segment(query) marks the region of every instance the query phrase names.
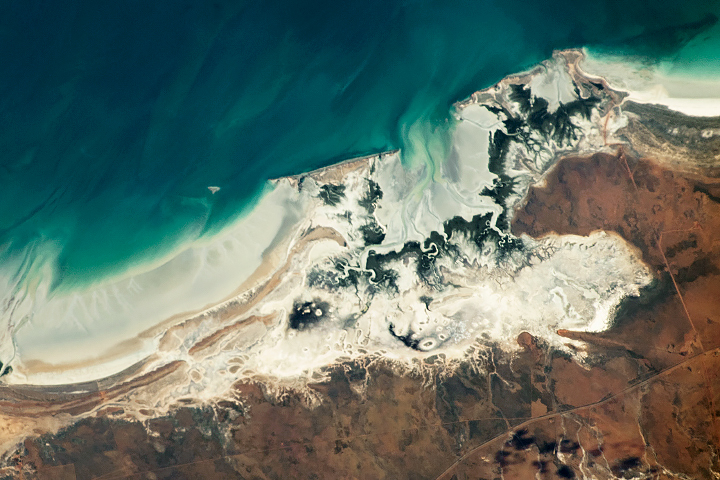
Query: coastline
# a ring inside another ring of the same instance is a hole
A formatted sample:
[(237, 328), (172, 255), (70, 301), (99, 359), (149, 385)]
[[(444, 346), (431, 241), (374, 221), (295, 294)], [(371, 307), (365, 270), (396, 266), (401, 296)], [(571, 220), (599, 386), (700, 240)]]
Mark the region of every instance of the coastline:
[[(86, 350), (74, 349), (76, 360), (62, 362), (62, 352), (43, 349), (33, 357), (23, 350), (43, 326), (40, 322), (24, 330), (13, 374), (3, 377), (10, 416), (25, 426), (2, 442), (13, 442), (28, 430), (35, 406), (24, 412), (23, 400), (6, 393), (23, 388), (55, 395), (96, 387), (106, 393), (76, 410), (76, 416), (93, 415), (111, 403), (122, 406), (122, 418), (145, 418), (146, 405), (153, 404), (151, 417), (170, 412), (182, 398), (195, 405), (220, 399), (239, 381), (263, 383), (269, 391), (300, 390), (327, 378), (329, 367), (366, 358), (382, 358), (405, 368), (442, 355), (448, 370), (489, 347), (513, 355), (523, 348), (516, 340), (522, 331), (581, 363), (589, 355), (583, 341), (566, 332), (602, 333), (612, 325), (614, 312), (625, 298), (635, 297), (656, 278), (639, 251), (620, 236), (597, 229), (580, 235), (551, 233), (541, 236), (513, 235), (509, 225), (518, 209), (525, 208), (528, 192), (541, 187), (563, 157), (616, 152), (632, 135), (633, 124), (626, 119), (624, 93), (612, 90), (611, 84), (582, 72), (580, 51), (563, 51), (530, 71), (509, 77), (455, 105), (459, 121), (449, 158), (421, 194), (413, 194), (425, 175), (422, 165), (412, 170), (402, 165), (398, 150), (357, 158), (302, 174), (270, 180), (273, 187), (250, 213), (215, 237), (182, 251), (151, 279), (175, 280), (174, 288), (183, 288), (182, 278), (192, 278), (185, 300), (196, 307), (159, 311), (152, 322), (132, 326), (118, 342), (117, 332), (104, 332), (112, 342), (101, 345), (91, 336)], [(527, 111), (544, 103), (549, 123), (533, 125)], [(210, 301), (193, 291), (210, 279), (221, 287), (206, 292)], [(523, 125), (513, 137), (507, 129), (512, 122)], [(142, 306), (144, 287), (133, 290), (128, 282)], [(644, 137), (633, 140), (632, 147), (642, 149)], [(566, 124), (559, 120), (575, 104)], [(181, 277), (189, 265), (194, 266), (193, 275)], [(159, 375), (168, 369), (178, 375)], [(566, 95), (577, 90), (574, 101)], [(179, 291), (168, 289), (170, 299)]]
[[(469, 178), (474, 178), (472, 190), (458, 190), (451, 194), (435, 185), (412, 205), (407, 204), (407, 192), (412, 191), (415, 179), (423, 174), (405, 171), (398, 161), (398, 150), (351, 159), (306, 173), (270, 180), (273, 190), (262, 198), (256, 208), (216, 238), (205, 243), (210, 245), (224, 242), (232, 233), (245, 229), (256, 219), (269, 217), (263, 210), (263, 201), (276, 205), (276, 218), (284, 210), (295, 209), (291, 218), (278, 223), (274, 234), (264, 235), (265, 243), (258, 244), (258, 252), (252, 268), (246, 268), (245, 279), (233, 281), (238, 284), (222, 294), (212, 293), (216, 300), (202, 302), (193, 309), (178, 310), (160, 321), (155, 320), (153, 326), (142, 328), (112, 348), (101, 347), (97, 357), (85, 355), (86, 360), (57, 363), (60, 356), (58, 351), (44, 351), (45, 358), (53, 358), (57, 365), (33, 359), (23, 363), (7, 381), (22, 384), (21, 378), (35, 378), (37, 383), (43, 383), (42, 379), (58, 384), (92, 380), (103, 377), (102, 368), (89, 375), (79, 373), (91, 365), (112, 360), (106, 374), (112, 374), (111, 369), (122, 370), (117, 366), (135, 364), (141, 357), (157, 359), (157, 349), (167, 351), (167, 333), (177, 328), (185, 331), (190, 324), (202, 331), (202, 324), (211, 330), (215, 327), (210, 324), (224, 325), (230, 317), (237, 317), (247, 312), (249, 308), (237, 310), (239, 305), (248, 305), (242, 298), (252, 298), (251, 305), (264, 295), (250, 292), (271, 292), (279, 283), (278, 272), (286, 270), (293, 256), (301, 253), (303, 243), (297, 240), (303, 238), (302, 230), (306, 230), (314, 224), (314, 220), (307, 220), (309, 199), (299, 200), (300, 183), (305, 179), (312, 179), (315, 184), (341, 184), (350, 176), (358, 176), (355, 182), (366, 182), (359, 177), (370, 178), (369, 170), (378, 168), (375, 177), (387, 196), (393, 192), (389, 180), (393, 183), (403, 176), (411, 179), (391, 201), (405, 206), (399, 211), (394, 207), (380, 208), (371, 215), (382, 224), (389, 240), (378, 246), (372, 251), (397, 251), (404, 243), (415, 238), (421, 239), (426, 233), (417, 234), (409, 231), (407, 225), (416, 225), (414, 232), (426, 232), (442, 228), (442, 223), (432, 219), (438, 216), (452, 217), (453, 208), (467, 220), (471, 219), (477, 210), (491, 212), (496, 219), (500, 212), (495, 205), (472, 203), (472, 209), (457, 210), (456, 201), (457, 195), (469, 202), (484, 188), (491, 187), (494, 173), (472, 174)], [(469, 111), (472, 105), (495, 100), (512, 85), (521, 85), (548, 72), (548, 65), (560, 65), (567, 60), (568, 66), (576, 65), (582, 53), (567, 51), (556, 54), (554, 62), (537, 66), (527, 72), (511, 76), (494, 86), (476, 94), (456, 105), (456, 109)], [(353, 241), (341, 226), (324, 236), (342, 247), (352, 246)], [(535, 166), (541, 169), (522, 180), (524, 186), (540, 181), (548, 166)], [(458, 150), (456, 155), (462, 157), (472, 156), (472, 149), (487, 149), (485, 141)], [(440, 216), (432, 212), (426, 221), (417, 215), (434, 204), (445, 210)], [(444, 175), (446, 179), (455, 175), (455, 180), (468, 179), (468, 173), (450, 172), (446, 169)], [(57, 373), (68, 368), (78, 373), (64, 380)], [(470, 138), (479, 134), (474, 130), (459, 133), (459, 138)], [(469, 128), (473, 129), (475, 120), (470, 120)], [(521, 194), (512, 201), (517, 202), (523, 198)], [(21, 341), (19, 351), (21, 360), (23, 352)], [(556, 81), (574, 81), (567, 77)], [(31, 333), (29, 327), (25, 332), (28, 338)], [(458, 167), (470, 173), (467, 166)], [(228, 310), (235, 313), (217, 314)], [(122, 356), (133, 353), (123, 361)], [(263, 230), (274, 230), (264, 225)], [(182, 257), (182, 252), (173, 258)]]

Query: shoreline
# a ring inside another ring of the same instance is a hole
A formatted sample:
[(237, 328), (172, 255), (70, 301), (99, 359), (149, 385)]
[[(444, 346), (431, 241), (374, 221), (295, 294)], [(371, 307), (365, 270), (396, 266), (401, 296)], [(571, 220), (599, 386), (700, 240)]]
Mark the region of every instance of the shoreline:
[[(292, 243), (303, 237), (298, 235), (297, 228), (305, 228), (295, 221), (294, 233), (286, 232), (278, 237), (279, 243), (273, 247), (274, 240), (270, 242), (270, 247), (263, 247), (260, 261), (244, 280), (230, 292), (193, 310), (180, 311), (118, 343), (109, 350), (103, 351), (102, 357), (88, 358), (80, 362), (53, 364), (29, 359), (15, 374), (14, 379), (30, 374), (39, 379), (48, 376), (54, 380), (46, 384), (61, 385), (69, 382), (56, 379), (57, 372), (70, 370), (78, 372), (67, 379), (71, 383), (98, 379), (111, 374), (124, 368), (116, 366), (122, 364), (126, 366), (156, 358), (158, 349), (165, 349), (167, 333), (179, 329), (184, 331), (191, 325), (202, 325), (219, 313), (230, 309), (231, 313), (220, 314), (220, 318), (211, 322), (220, 325), (226, 324), (228, 317), (241, 315), (249, 311), (250, 306), (240, 311), (229, 305), (239, 304), (237, 299), (253, 291), (271, 291), (278, 283), (276, 273), (286, 268), (289, 260), (303, 243), (295, 244), (294, 253), (288, 249)], [(347, 176), (368, 168), (374, 159), (382, 169), (383, 159), (396, 157), (399, 153), (398, 149), (349, 159), (304, 173), (267, 180), (274, 188), (262, 196), (255, 207), (216, 238), (201, 243), (211, 245), (230, 232), (236, 230), (249, 218), (260, 211), (262, 202), (282, 183), (293, 191), (298, 190), (303, 179), (310, 178), (316, 183), (341, 184)], [(474, 105), (497, 100), (499, 95), (510, 86), (527, 84), (540, 75), (547, 74), (550, 63), (546, 61), (524, 72), (506, 77), (492, 87), (475, 93), (466, 99), (456, 103), (454, 109), (459, 112)], [(587, 56), (586, 52), (579, 50), (566, 50), (553, 53), (554, 62), (565, 61), (568, 73), (575, 83), (580, 78), (585, 77), (612, 87), (605, 78), (589, 74), (582, 68)], [(334, 240), (343, 248), (347, 245), (342, 233), (336, 232), (325, 234), (325, 239)], [(177, 254), (163, 266), (194, 247), (192, 245)], [(624, 93), (620, 91), (616, 101), (624, 102), (632, 97), (622, 98)], [(84, 373), (89, 365), (95, 365), (96, 373)], [(542, 175), (535, 180), (542, 182)], [(284, 260), (286, 267), (281, 266)]]
[[(297, 181), (304, 177), (312, 177), (318, 179), (324, 179), (326, 174), (330, 171), (333, 175), (336, 171), (342, 172), (346, 172), (354, 170), (360, 165), (374, 159), (382, 160), (385, 157), (401, 153), (399, 148), (356, 157), (352, 157), (327, 166), (321, 167), (302, 173), (269, 179), (268, 182), (275, 184), (280, 181), (284, 180)], [(349, 170), (345, 168), (349, 166)]]
[[(312, 178), (316, 181), (328, 183), (340, 183), (348, 173), (360, 168), (372, 159), (382, 159), (399, 153), (398, 149), (352, 158), (307, 172), (268, 180), (268, 184), (275, 186), (284, 181), (295, 187), (302, 178)], [(122, 355), (121, 351), (137, 348), (139, 338), (146, 338), (144, 350), (149, 354), (155, 348), (150, 339), (167, 325), (185, 321), (180, 319), (194, 318), (206, 311), (227, 301), (241, 289), (250, 287), (246, 285), (237, 287), (234, 293), (219, 301), (215, 300), (195, 310), (180, 312), (140, 334), (119, 351), (116, 347), (110, 358), (119, 359)], [(501, 86), (506, 87), (513, 84), (523, 84), (539, 74), (546, 68), (542, 63), (523, 72), (506, 77), (492, 87), (473, 94), (469, 97), (456, 103), (454, 107), (458, 111), (476, 103), (481, 103), (490, 99), (498, 93)], [(622, 101), (637, 101), (654, 104), (659, 103), (682, 109), (692, 103), (701, 103), (704, 110), (697, 112), (707, 116), (714, 112), (715, 104), (708, 104), (707, 99), (689, 99), (662, 97), (642, 97), (642, 92), (624, 91), (627, 96)], [(159, 268), (170, 262), (182, 253), (196, 246), (211, 244), (224, 232), (220, 232), (212, 239), (196, 241), (166, 257), (151, 264), (138, 266), (119, 276), (99, 283), (98, 288)], [(568, 68), (577, 70), (577, 74), (599, 81), (623, 93), (622, 89), (618, 89), (608, 78), (590, 73), (583, 67), (587, 64), (588, 52), (581, 50), (566, 50), (557, 52), (553, 56), (562, 56), (568, 59)], [(268, 193), (264, 193), (253, 208), (248, 211), (247, 217), (258, 209), (258, 205)], [(234, 224), (242, 223), (246, 215), (242, 215)], [(718, 114), (720, 114), (720, 97), (717, 101)], [(231, 225), (225, 230), (232, 230), (235, 225)], [(262, 264), (258, 264), (257, 269), (263, 270)], [(104, 352), (103, 358), (108, 358)]]
[[(294, 271), (293, 275), (308, 275), (298, 263), (313, 251), (312, 244), (335, 245), (329, 251), (345, 252), (361, 246), (361, 261), (368, 262), (368, 251), (385, 256), (396, 255), (409, 239), (405, 222), (411, 221), (402, 213), (399, 242), (363, 247), (355, 227), (339, 224), (335, 205), (321, 203), (318, 196), (319, 184), (343, 185), (341, 203), (349, 201), (348, 194), (358, 202), (362, 198), (364, 185), (371, 179), (377, 182), (386, 197), (365, 214), (363, 222), (381, 222), (386, 235), (391, 235), (393, 217), (388, 217), (389, 205), (407, 205), (406, 193), (414, 189), (412, 174), (399, 163), (399, 149), (350, 159), (304, 173), (268, 180), (273, 188), (259, 200), (255, 208), (218, 236), (195, 249), (211, 249), (245, 228), (254, 216), (263, 228), (265, 243), (257, 243), (257, 237), (246, 232), (244, 237), (258, 244), (258, 259), (252, 270), (245, 272), (244, 277), (224, 294), (191, 310), (181, 310), (137, 331), (95, 357), (86, 356), (80, 361), (45, 363), (26, 356), (15, 372), (5, 383), (53, 388), (80, 382), (97, 381), (144, 362), (143, 371), (149, 371), (170, 360), (167, 354), (185, 343), (194, 356), (202, 351), (197, 345), (210, 341), (222, 341), (221, 331), (228, 332), (245, 329), (245, 318), (272, 318), (265, 327), (278, 329), (289, 309), (286, 299), (291, 291), (298, 292), (297, 287), (284, 286), (284, 276)], [(504, 78), (494, 86), (476, 93), (454, 105), (464, 126), (459, 128), (453, 144), (477, 137), (481, 140), (487, 135), (474, 119), (486, 104), (496, 103), (509, 111), (513, 108), (503, 96), (514, 86), (530, 85), (538, 78), (551, 78), (553, 82), (571, 82), (581, 87), (585, 95), (595, 95), (591, 90), (602, 91), (591, 82), (603, 84), (610, 106), (626, 101), (622, 92), (615, 92), (605, 79), (587, 75), (582, 68), (585, 52), (577, 50), (555, 51), (553, 58), (527, 71)], [(431, 187), (417, 201), (417, 211), (444, 205), (438, 185), (431, 181)], [(548, 157), (546, 166), (532, 166), (521, 186), (540, 185), (557, 158)], [(576, 154), (579, 149), (594, 150), (608, 148), (590, 129), (584, 138), (595, 143), (568, 147), (554, 155)], [(473, 198), (484, 185), (491, 185), (494, 174), (475, 172), (475, 191), (459, 190), (453, 194)], [(264, 201), (272, 204), (277, 216), (289, 210), (296, 212), (286, 219), (275, 219), (276, 229), (268, 229), (264, 224), (268, 214), (264, 209)], [(489, 148), (482, 142), (455, 152), (462, 157), (472, 157), (472, 149)], [(447, 203), (445, 218), (449, 218), (461, 211)], [(485, 207), (475, 206), (464, 215), (466, 221)], [(265, 304), (281, 304), (271, 313), (260, 308)], [(427, 232), (436, 227), (426, 224), (415, 230)], [(240, 242), (238, 253), (243, 257), (247, 245)], [(512, 198), (510, 206), (524, 199), (524, 194)], [(393, 187), (404, 176), (407, 184)], [(446, 182), (452, 172), (442, 170)], [(177, 258), (194, 249), (189, 247), (181, 252)], [(529, 168), (519, 163), (509, 168)], [(22, 379), (36, 379), (33, 384)], [(594, 326), (603, 323), (596, 318)], [(449, 161), (444, 169), (453, 166)]]
[[(304, 220), (294, 225), (291, 230), (297, 233), (283, 233), (273, 253), (266, 247), (262, 248), (261, 260), (244, 281), (219, 300), (215, 300), (195, 310), (179, 312), (149, 328), (142, 330), (123, 343), (117, 343), (112, 357), (119, 361), (123, 356), (123, 352), (138, 351), (138, 345), (145, 345), (141, 350), (145, 352), (145, 360), (158, 356), (154, 352), (163, 345), (167, 333), (176, 329), (186, 330), (189, 325), (199, 326), (208, 322), (208, 318), (216, 316), (214, 312), (225, 310), (224, 305), (236, 302), (238, 297), (256, 289), (265, 290), (263, 279), (276, 277), (270, 272), (277, 272), (282, 262), (281, 258), (290, 259), (293, 253), (287, 250), (292, 242), (303, 237), (296, 232)], [(294, 192), (298, 187), (301, 179), (310, 178), (317, 183), (340, 183), (350, 175), (357, 173), (377, 158), (380, 169), (386, 162), (379, 161), (397, 156), (398, 149), (386, 152), (354, 158), (301, 174), (269, 180), (276, 190), (280, 184), (287, 185)], [(495, 95), (511, 84), (521, 84), (542, 73), (548, 66), (539, 65), (525, 72), (505, 78), (493, 87), (477, 93), (456, 105), (464, 108), (487, 99), (489, 95)], [(52, 367), (30, 362), (26, 366), (31, 370), (39, 368), (57, 380), (54, 372), (67, 368), (68, 364)], [(256, 207), (236, 223), (241, 224), (261, 210), (260, 205), (272, 192), (263, 196)], [(555, 58), (567, 58), (572, 65), (573, 55), (578, 55), (577, 51), (556, 52)], [(75, 370), (87, 364), (97, 364), (97, 359), (89, 359), (77, 364)], [(223, 325), (223, 319), (209, 322)], [(139, 360), (135, 358), (124, 363), (133, 364)], [(234, 225), (227, 230), (234, 230), (241, 227)], [(347, 244), (346, 240), (338, 241), (339, 245)], [(76, 380), (92, 380), (77, 376)], [(379, 175), (386, 182), (390, 177)], [(343, 238), (343, 234), (336, 232), (338, 238)], [(16, 375), (23, 373), (23, 369), (18, 369)], [(102, 358), (107, 361), (106, 351)]]
[[(39, 322), (23, 330), (15, 372), (0, 379), (0, 396), (6, 428), (0, 435), (0, 445), (7, 451), (38, 428), (53, 432), (91, 416), (123, 421), (143, 421), (173, 414), (179, 407), (200, 408), (225, 402), (243, 403), (236, 395), (237, 385), (257, 385), (267, 398), (282, 398), (288, 391), (303, 395), (310, 406), (321, 405), (324, 397), (310, 386), (324, 384), (347, 365), (381, 362), (400, 373), (451, 375), (467, 365), (481, 373), (485, 354), (510, 363), (533, 344), (585, 368), (596, 360), (590, 340), (610, 335), (618, 308), (641, 295), (660, 276), (657, 259), (611, 228), (553, 229), (552, 216), (533, 213), (538, 209), (570, 211), (592, 218), (592, 213), (544, 200), (561, 170), (574, 174), (598, 158), (615, 168), (625, 149), (651, 147), (663, 128), (645, 131), (633, 116), (661, 122), (678, 122), (654, 106), (633, 114), (622, 92), (580, 70), (582, 51), (560, 51), (530, 71), (508, 77), (456, 104), (457, 122), (449, 156), (419, 195), (415, 193), (425, 172), (402, 165), (399, 150), (355, 158), (301, 174), (269, 180), (271, 187), (248, 214), (214, 238), (185, 249), (155, 272), (104, 292), (116, 319), (138, 320), (121, 333), (103, 331), (103, 310), (65, 325), (65, 333), (95, 328), (83, 339), (56, 340)], [(75, 306), (89, 313), (100, 307), (100, 290), (75, 299)], [(579, 178), (561, 186), (583, 191), (593, 177)], [(534, 124), (527, 112), (538, 106), (548, 123)], [(49, 341), (72, 351), (31, 350)], [(700, 178), (710, 195), (720, 196), (713, 185)], [(704, 165), (690, 156), (685, 170)], [(126, 301), (128, 310), (112, 309)]]

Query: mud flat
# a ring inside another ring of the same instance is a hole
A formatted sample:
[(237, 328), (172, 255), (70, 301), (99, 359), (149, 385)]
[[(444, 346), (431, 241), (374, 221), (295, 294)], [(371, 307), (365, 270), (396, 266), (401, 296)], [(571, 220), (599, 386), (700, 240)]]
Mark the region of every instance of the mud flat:
[[(261, 221), (271, 211), (278, 215), (269, 231), (250, 229), (252, 213), (217, 241), (179, 254), (212, 259), (213, 269), (197, 269), (194, 283), (222, 269), (216, 301), (157, 317), (153, 327), (127, 337), (145, 341), (141, 355), (115, 371), (73, 368), (80, 357), (54, 363), (18, 347), (18, 362), (0, 390), (5, 473), (71, 478), (152, 476), (156, 478), (457, 478), (710, 478), (717, 469), (715, 407), (718, 315), (720, 208), (720, 186), (708, 149), (706, 130), (720, 127), (710, 118), (699, 129), (692, 118), (660, 107), (632, 102), (602, 79), (587, 77), (579, 67), (583, 53), (569, 50), (523, 74), (513, 76), (457, 105), (451, 153), (432, 178), (422, 166), (407, 168), (397, 152), (363, 158), (306, 174), (276, 180), (258, 208)], [(240, 234), (257, 241), (247, 268), (214, 257), (230, 240), (240, 263), (243, 244)], [(682, 157), (661, 149), (672, 127), (683, 131)]]

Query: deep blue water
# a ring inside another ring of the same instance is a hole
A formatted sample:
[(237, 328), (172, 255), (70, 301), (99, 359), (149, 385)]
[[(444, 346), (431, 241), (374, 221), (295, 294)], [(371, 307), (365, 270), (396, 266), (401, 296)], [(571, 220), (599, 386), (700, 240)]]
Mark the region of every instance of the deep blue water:
[[(553, 49), (588, 46), (607, 51), (641, 55), (653, 60), (671, 58), (692, 38), (711, 30), (720, 12), (720, 0), (635, 2), (615, 0), (477, 1), (452, 0), (238, 1), (48, 1), (7, 0), (0, 3), (0, 264), (23, 257), (53, 264), (55, 286), (66, 287), (86, 283), (163, 254), (183, 242), (214, 233), (240, 213), (268, 178), (304, 171), (362, 154), (402, 147), (406, 161), (427, 161), (427, 144), (443, 140), (451, 103), (550, 56)], [(213, 196), (206, 188), (211, 185), (223, 188)]]

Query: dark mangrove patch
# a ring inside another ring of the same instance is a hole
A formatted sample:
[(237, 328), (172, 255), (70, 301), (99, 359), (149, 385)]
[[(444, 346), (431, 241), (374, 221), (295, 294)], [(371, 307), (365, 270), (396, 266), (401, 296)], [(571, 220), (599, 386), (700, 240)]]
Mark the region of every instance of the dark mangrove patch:
[(377, 183), (372, 180), (368, 179), (367, 182), (368, 183), (366, 192), (364, 194), (360, 199), (358, 203), (361, 207), (367, 210), (369, 214), (373, 214), (377, 206), (377, 204), (383, 197), (383, 193), (380, 187)]
[(318, 195), (323, 201), (327, 205), (332, 206), (336, 206), (345, 196), (346, 185), (339, 185), (327, 184), (320, 187), (320, 191)]
[(376, 221), (370, 221), (360, 227), (360, 231), (363, 237), (363, 239), (366, 245), (376, 245), (381, 244), (385, 237), (385, 231)]
[(302, 331), (310, 328), (329, 316), (330, 307), (329, 303), (318, 300), (314, 300), (310, 302), (295, 302), (292, 310), (289, 316), (289, 325), (291, 329)]
[(553, 113), (548, 110), (549, 104), (544, 98), (535, 96), (527, 85), (510, 85), (510, 100), (518, 105), (521, 117), (501, 106), (487, 106), (488, 110), (499, 116), (506, 117), (503, 121), (504, 130), (498, 129), (489, 134), (489, 171), (497, 176), (492, 188), (487, 188), (480, 194), (491, 197), (498, 205), (503, 206), (503, 212), (497, 220), (497, 227), (504, 231), (509, 231), (508, 200), (511, 196), (518, 195), (515, 180), (506, 173), (508, 158), (514, 144), (521, 144), (528, 152), (538, 152), (543, 149), (543, 144), (553, 141), (559, 146), (568, 146), (579, 139), (580, 127), (574, 123), (573, 118), (578, 115), (589, 120), (593, 110), (601, 101), (600, 97), (591, 96), (583, 99), (576, 87), (577, 100), (567, 103), (561, 103)]
[(400, 334), (396, 333), (396, 328), (394, 324), (390, 322), (388, 329), (391, 335), (395, 338), (401, 341), (405, 346), (414, 350), (420, 351), (422, 350), (419, 346), (421, 341), (413, 336), (415, 335), (411, 332), (404, 334)]

